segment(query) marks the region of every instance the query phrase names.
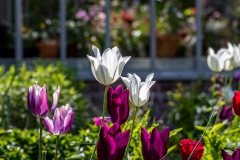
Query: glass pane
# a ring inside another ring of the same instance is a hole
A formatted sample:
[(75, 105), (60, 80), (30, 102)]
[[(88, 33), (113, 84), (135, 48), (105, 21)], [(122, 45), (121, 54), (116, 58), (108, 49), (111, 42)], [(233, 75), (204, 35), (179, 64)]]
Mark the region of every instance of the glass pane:
[(106, 15), (104, 11), (104, 9), (105, 1), (101, 1), (87, 0), (89, 1), (81, 0), (68, 0), (67, 3), (67, 42), (68, 48), (67, 46), (68, 57), (72, 58), (75, 57), (86, 57), (86, 54), (93, 54), (91, 49), (93, 45), (97, 46), (100, 50), (102, 52), (104, 48), (105, 29), (105, 25)]
[(54, 58), (60, 57), (59, 56), (59, 10), (59, 6), (58, 1), (47, 0), (43, 3), (40, 1), (22, 0), (22, 28), (21, 26), (23, 45), (23, 54), (25, 58), (33, 57)]
[(126, 56), (139, 57), (149, 57), (149, 26), (150, 28), (149, 21), (149, 2), (147, 1), (136, 1), (138, 0), (133, 1), (127, 0), (129, 1), (120, 1), (114, 0), (111, 4), (111, 46), (118, 46), (122, 54), (122, 55)]
[(203, 23), (203, 56), (207, 56), (207, 49), (210, 47), (214, 49), (215, 51), (223, 47), (226, 47), (228, 42), (235, 44), (238, 44), (240, 41), (239, 37), (240, 33), (240, 1), (236, 0), (222, 1), (205, 0), (204, 2), (203, 0), (203, 11), (202, 15)]
[(0, 58), (14, 58), (14, 27), (12, 22), (13, 20), (13, 9), (9, 1), (0, 1)]
[(191, 57), (195, 56), (195, 52), (196, 36), (196, 29), (195, 16), (196, 14), (195, 1), (163, 0), (159, 1), (156, 1), (157, 6), (156, 11), (156, 54), (158, 58), (164, 58), (187, 57)]

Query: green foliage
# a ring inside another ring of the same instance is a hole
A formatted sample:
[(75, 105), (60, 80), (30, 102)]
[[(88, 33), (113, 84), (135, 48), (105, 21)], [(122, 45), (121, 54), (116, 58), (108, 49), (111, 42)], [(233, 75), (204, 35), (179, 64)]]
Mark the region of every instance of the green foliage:
[(87, 118), (87, 101), (83, 97), (82, 91), (83, 93), (84, 86), (83, 82), (75, 80), (75, 70), (68, 68), (59, 62), (54, 64), (45, 64), (40, 62), (36, 62), (29, 68), (23, 63), (19, 69), (16, 69), (16, 66), (12, 65), (9, 69), (4, 72), (4, 68), (2, 65), (0, 68), (0, 93), (2, 98), (0, 100), (0, 105), (1, 121), (3, 128), (30, 128), (35, 128), (38, 126), (35, 117), (31, 115), (27, 105), (27, 97), (28, 87), (32, 85), (36, 82), (41, 86), (46, 85), (48, 90), (49, 104), (52, 105), (52, 95), (59, 85), (61, 88), (61, 92), (58, 107), (67, 103), (68, 103), (74, 108), (75, 112), (75, 123), (74, 127), (77, 128), (80, 126), (85, 124), (85, 122), (91, 120)]
[[(240, 137), (240, 128), (238, 128), (239, 119), (236, 115), (232, 121), (232, 122), (225, 121), (214, 125), (208, 129), (203, 137), (204, 149), (204, 155), (202, 159), (203, 160), (212, 160), (221, 159), (221, 149), (232, 151), (237, 148), (239, 148), (238, 141), (239, 143)], [(197, 129), (201, 131), (202, 131), (206, 128), (202, 126), (196, 126)]]
[[(38, 154), (38, 138), (39, 134), (37, 130), (21, 130), (16, 129), (12, 130), (0, 130), (0, 158), (5, 158), (6, 160), (15, 159), (21, 159), (28, 160), (37, 159)], [(79, 129), (79, 134), (74, 135), (70, 134), (65, 135), (60, 137), (59, 153), (58, 157), (60, 160), (65, 159), (69, 160), (72, 159), (78, 159), (82, 160), (89, 159), (93, 150), (95, 142), (97, 139), (99, 127), (97, 127), (93, 124), (88, 124), (88, 129)], [(141, 127), (148, 128), (149, 133), (153, 128), (159, 126), (154, 121), (153, 124), (149, 124), (148, 117), (150, 112), (149, 109), (141, 119), (137, 119), (137, 124), (133, 132), (133, 139), (131, 140), (129, 153), (132, 159), (142, 159), (140, 135)], [(51, 159), (54, 157), (56, 136), (52, 135), (44, 130), (43, 135), (43, 150), (47, 151), (47, 159)], [(121, 127), (123, 131), (130, 128), (133, 120), (131, 120)], [(171, 137), (177, 134), (182, 129), (178, 129), (171, 132)], [(168, 152), (170, 152), (177, 146), (170, 146)]]

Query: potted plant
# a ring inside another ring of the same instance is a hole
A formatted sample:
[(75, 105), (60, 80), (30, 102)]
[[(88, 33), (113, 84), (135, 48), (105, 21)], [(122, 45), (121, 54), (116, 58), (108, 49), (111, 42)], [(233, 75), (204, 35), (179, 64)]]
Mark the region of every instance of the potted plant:
[(40, 23), (39, 28), (40, 26), (40, 34), (38, 39), (35, 45), (37, 47), (39, 55), (44, 58), (53, 58), (57, 57), (59, 48), (59, 42), (57, 36), (57, 31), (56, 33), (58, 21), (57, 19), (53, 19), (53, 20), (48, 19), (44, 22)]

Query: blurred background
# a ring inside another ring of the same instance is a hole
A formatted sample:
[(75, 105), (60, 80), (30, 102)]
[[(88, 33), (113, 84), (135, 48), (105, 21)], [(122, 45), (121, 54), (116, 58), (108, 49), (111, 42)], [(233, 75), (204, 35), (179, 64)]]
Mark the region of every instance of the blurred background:
[[(227, 42), (238, 44), (240, 40), (240, 1), (236, 0), (128, 0), (48, 0), (41, 1), (29, 0), (0, 0), (0, 62), (1, 66), (0, 71), (1, 75), (0, 94), (6, 98), (1, 98), (1, 122), (4, 128), (34, 128), (37, 123), (29, 113), (26, 102), (27, 88), (37, 80), (40, 86), (46, 83), (49, 89), (49, 98), (58, 85), (62, 87), (60, 105), (68, 102), (77, 110), (74, 133), (76, 133), (79, 128), (89, 126), (86, 122), (92, 123), (92, 116), (100, 116), (102, 103), (104, 87), (95, 80), (92, 74), (90, 64), (85, 55), (93, 55), (91, 48), (93, 44), (98, 47), (102, 53), (106, 48), (118, 46), (122, 55), (132, 57), (123, 70), (122, 76), (127, 76), (127, 73), (135, 73), (143, 79), (150, 73), (154, 71), (154, 78), (157, 82), (151, 89), (151, 97), (149, 103), (141, 109), (139, 114), (143, 114), (147, 109), (151, 108), (150, 121), (154, 120), (162, 126), (168, 126), (175, 129), (181, 127), (185, 129), (172, 143), (178, 142), (179, 139), (187, 137), (197, 139), (200, 132), (195, 131), (194, 125), (201, 125), (205, 124), (210, 113), (208, 109), (211, 105), (209, 101), (209, 94), (210, 79), (213, 73), (207, 66), (206, 59), (208, 46), (216, 50), (222, 47), (226, 47)], [(113, 86), (124, 84), (119, 80)], [(176, 158), (178, 154), (172, 156)]]

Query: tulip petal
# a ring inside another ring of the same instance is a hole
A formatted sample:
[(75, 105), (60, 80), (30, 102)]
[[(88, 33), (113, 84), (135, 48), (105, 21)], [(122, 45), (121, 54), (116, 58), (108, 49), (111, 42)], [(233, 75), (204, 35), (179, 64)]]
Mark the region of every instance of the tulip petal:
[(145, 128), (141, 128), (141, 137), (142, 149), (142, 153), (144, 160), (152, 160), (152, 156), (150, 142), (150, 135)]
[(130, 82), (129, 78), (123, 77), (121, 77), (122, 80), (127, 87), (129, 89), (130, 89), (131, 81)]
[(62, 134), (66, 134), (68, 132), (70, 132), (68, 131), (72, 128), (74, 117), (74, 112), (71, 108), (69, 111), (68, 109), (68, 112), (66, 116), (64, 117), (63, 130), (61, 133)]
[(46, 128), (51, 134), (55, 134), (54, 129), (53, 123), (51, 119), (48, 117), (47, 117), (43, 119), (43, 123)]
[(123, 87), (124, 86), (120, 85), (116, 87), (115, 92), (116, 93), (120, 95), (123, 91)]
[[(102, 117), (94, 117), (94, 122), (96, 126), (100, 126), (102, 121)], [(113, 123), (112, 122), (112, 121), (110, 117), (104, 117), (104, 123), (109, 122)]]
[(95, 46), (93, 44), (92, 49), (96, 58), (101, 62), (102, 59), (100, 53), (99, 49)]
[[(165, 155), (167, 154), (168, 146), (168, 144), (170, 132), (169, 128), (168, 127), (166, 128), (161, 131), (160, 130), (159, 136), (161, 140), (162, 146), (162, 150), (161, 150), (157, 153), (159, 154), (161, 158)], [(162, 159), (164, 160), (166, 158)]]
[(102, 55), (102, 65), (104, 65), (108, 71), (110, 79), (112, 80), (114, 77), (114, 75), (116, 71), (118, 64), (117, 55), (114, 51), (113, 53), (112, 50), (108, 48), (108, 49), (105, 50)]
[(240, 149), (236, 149), (233, 151), (232, 158), (234, 160), (239, 160), (240, 158)]
[(51, 112), (52, 114), (55, 110), (57, 106), (60, 93), (60, 88), (59, 85), (57, 89), (53, 94), (53, 102), (51, 110)]
[(150, 144), (151, 144), (153, 148), (152, 151), (152, 159), (160, 159), (163, 153), (163, 149), (164, 147), (159, 135), (158, 130), (155, 128), (154, 128), (151, 134), (150, 140)]
[(38, 116), (43, 118), (47, 116), (48, 116), (49, 111), (49, 107), (47, 93), (46, 86), (44, 85), (41, 90), (39, 94), (36, 98), (36, 108), (37, 106), (36, 111)]
[(54, 133), (57, 135), (59, 135), (61, 130), (62, 130), (63, 126), (61, 121), (61, 117), (60, 110), (59, 108), (56, 108), (53, 118)]
[(119, 107), (119, 112), (118, 116), (119, 114), (118, 120), (119, 118), (119, 123), (120, 125), (124, 124), (127, 120), (129, 115), (129, 105), (128, 101), (129, 97), (129, 90), (124, 90), (121, 95), (122, 102), (120, 108)]
[(108, 134), (109, 134), (113, 137), (115, 138), (119, 132), (120, 133), (121, 133), (121, 129), (119, 124), (115, 123), (111, 128), (109, 128)]
[(116, 46), (112, 48), (112, 50), (115, 54), (116, 52), (117, 58), (119, 61), (121, 58), (122, 57), (120, 52), (117, 46)]
[(149, 74), (146, 78), (145, 82), (150, 81), (153, 79), (154, 75), (154, 73), (150, 73), (152, 74)]
[(106, 135), (106, 128), (104, 127), (102, 127), (100, 131), (100, 136), (99, 140), (97, 144), (97, 159), (100, 160), (112, 160), (116, 158), (116, 152), (117, 148), (114, 138), (108, 135)]
[(122, 160), (124, 156), (127, 145), (129, 141), (130, 135), (130, 130), (127, 130), (123, 132), (118, 134), (115, 139), (118, 151), (117, 153), (116, 160)]
[(236, 160), (234, 159), (229, 155), (227, 154), (229, 153), (225, 152), (222, 148), (222, 156), (223, 160)]

